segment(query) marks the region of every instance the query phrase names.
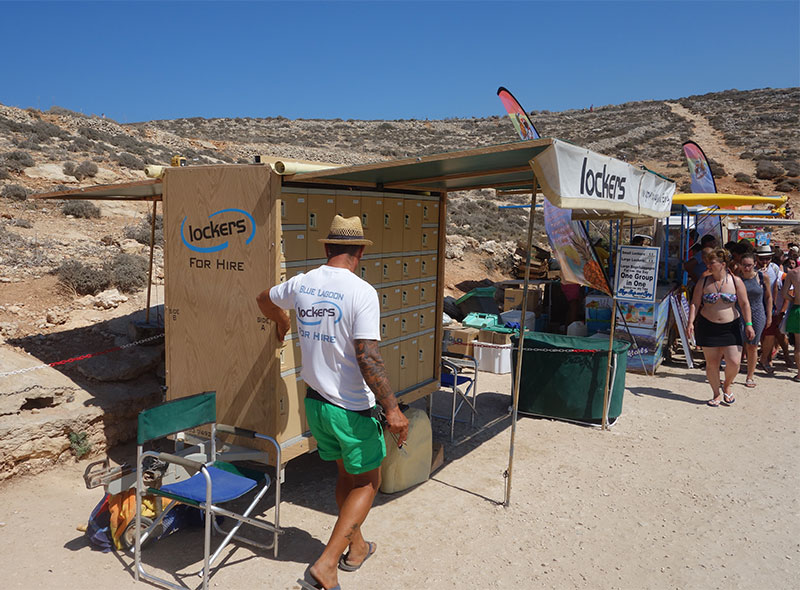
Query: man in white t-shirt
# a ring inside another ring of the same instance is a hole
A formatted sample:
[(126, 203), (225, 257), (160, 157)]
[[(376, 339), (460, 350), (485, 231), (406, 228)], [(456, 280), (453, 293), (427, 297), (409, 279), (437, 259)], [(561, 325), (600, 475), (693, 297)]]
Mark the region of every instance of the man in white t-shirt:
[(294, 277), (259, 294), (257, 301), (263, 314), (275, 322), (278, 337), (281, 342), (291, 325), (286, 309), (295, 309), (303, 362), (301, 376), (308, 386), (305, 409), (311, 431), (317, 441), (319, 455), (324, 460), (335, 460), (338, 467), (336, 494), (339, 515), (328, 543), (320, 558), (306, 570), (306, 579), (297, 581), (305, 588), (338, 588), (337, 567), (344, 571), (356, 571), (377, 548), (375, 543), (365, 541), (361, 533), (361, 526), (368, 514), (381, 482), (380, 465), (387, 452), (380, 424), (371, 411), (377, 401), (384, 410), (388, 430), (396, 436), (398, 447), (404, 443), (408, 432), (408, 421), (400, 410), (388, 380), (378, 346), (380, 313), (377, 291), (354, 273), (366, 247), (373, 243), (365, 238), (359, 217), (344, 218), (336, 214), (327, 237), (319, 240), (325, 247), (328, 260), (325, 265)]

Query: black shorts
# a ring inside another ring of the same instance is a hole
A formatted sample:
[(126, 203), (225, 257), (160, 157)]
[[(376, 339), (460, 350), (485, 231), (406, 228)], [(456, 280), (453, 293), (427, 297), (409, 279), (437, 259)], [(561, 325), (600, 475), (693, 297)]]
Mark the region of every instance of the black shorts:
[(709, 320), (702, 315), (698, 315), (695, 327), (695, 338), (698, 346), (709, 347), (742, 346), (744, 341), (741, 316), (733, 321), (725, 323), (716, 323)]

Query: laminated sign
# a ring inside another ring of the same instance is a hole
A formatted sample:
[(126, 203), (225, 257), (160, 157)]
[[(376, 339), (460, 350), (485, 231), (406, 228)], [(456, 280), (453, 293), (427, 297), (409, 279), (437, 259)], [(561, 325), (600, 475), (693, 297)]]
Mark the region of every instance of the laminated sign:
[(660, 248), (656, 247), (620, 246), (616, 268), (616, 297), (622, 300), (655, 302), (658, 263)]
[(532, 159), (533, 169), (545, 195), (551, 203), (563, 209), (585, 209), (634, 216), (665, 217), (669, 215), (675, 183), (647, 170), (640, 169), (620, 160), (601, 155), (586, 149), (558, 140), (553, 140), (552, 144)]

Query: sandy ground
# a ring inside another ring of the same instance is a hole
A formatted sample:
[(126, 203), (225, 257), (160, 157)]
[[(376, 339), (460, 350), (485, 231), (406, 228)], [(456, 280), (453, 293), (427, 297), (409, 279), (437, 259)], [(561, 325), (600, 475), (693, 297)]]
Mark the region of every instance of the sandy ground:
[[(549, 420), (521, 417), (518, 423), (510, 507), (502, 506), (510, 437), (509, 376), (481, 375), (479, 432), (459, 423), (456, 436), (475, 434), (463, 444), (446, 446), (447, 464), (427, 482), (400, 495), (380, 495), (364, 527), (366, 537), (379, 543), (378, 552), (360, 572), (339, 575), (344, 590), (444, 588), (740, 588), (796, 588), (800, 577), (800, 465), (798, 439), (800, 389), (780, 363), (776, 378), (758, 377), (757, 389), (744, 389), (742, 376), (735, 385), (736, 405), (714, 409), (703, 405), (710, 393), (701, 371), (662, 366), (655, 378), (628, 374), (622, 417), (610, 432)], [(142, 588), (133, 581), (130, 555), (92, 551), (78, 529), (101, 496), (101, 489), (85, 490), (81, 477), (86, 461), (36, 476), (18, 479), (0, 487), (0, 566), (3, 588)], [(285, 530), (278, 558), (235, 545), (212, 580), (212, 587), (296, 589), (295, 580), (320, 552), (334, 524), (333, 470), (314, 454), (295, 459), (287, 468), (281, 516)], [(177, 564), (180, 584), (199, 586), (200, 534), (190, 529), (154, 544), (145, 554), (152, 565)], [(443, 426), (436, 421), (436, 436), (444, 441)], [(115, 458), (132, 449), (114, 449)]]

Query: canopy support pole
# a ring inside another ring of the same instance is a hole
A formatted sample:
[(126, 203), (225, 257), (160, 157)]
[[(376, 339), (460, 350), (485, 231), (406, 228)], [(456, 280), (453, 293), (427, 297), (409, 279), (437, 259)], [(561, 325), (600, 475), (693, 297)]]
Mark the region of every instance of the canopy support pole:
[(512, 417), (508, 467), (504, 474), (506, 481), (504, 507), (510, 506), (515, 438), (518, 415), (518, 405), (524, 344), (527, 304), (529, 291), (531, 254), (538, 183), (534, 174), (528, 227), (526, 263), (522, 302), (522, 311), (517, 352), (517, 361), (512, 393)]
[(609, 346), (607, 366), (606, 377), (604, 392), (602, 423), (602, 430), (608, 430), (608, 403), (610, 394), (609, 390), (610, 380), (610, 375), (612, 360), (614, 340), (615, 324), (617, 312), (617, 303), (616, 296), (612, 296), (612, 309), (611, 328), (609, 342)]
[(149, 324), (151, 301), (152, 279), (153, 269), (155, 234), (157, 207), (157, 201), (154, 199), (151, 226), (150, 244), (149, 255), (149, 259), (148, 282), (147, 287), (146, 308), (145, 323)]

